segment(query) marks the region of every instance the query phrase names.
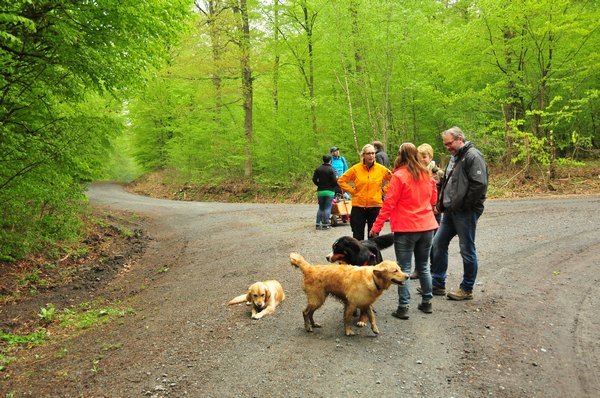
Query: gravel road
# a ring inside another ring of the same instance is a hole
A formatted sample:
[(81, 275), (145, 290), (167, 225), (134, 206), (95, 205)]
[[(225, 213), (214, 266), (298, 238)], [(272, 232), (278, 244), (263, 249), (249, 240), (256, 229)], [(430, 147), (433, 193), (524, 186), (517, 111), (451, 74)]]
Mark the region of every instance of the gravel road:
[[(375, 337), (369, 328), (355, 328), (356, 337), (343, 336), (342, 305), (331, 297), (314, 317), (323, 327), (310, 334), (304, 330), (301, 312), (307, 302), (301, 287), (301, 273), (289, 264), (289, 253), (296, 250), (312, 263), (323, 263), (334, 239), (351, 233), (348, 225), (315, 232), (313, 222), (316, 206), (177, 202), (132, 195), (117, 185), (102, 183), (89, 188), (90, 204), (145, 214), (147, 234), (152, 238), (144, 255), (115, 284), (138, 284), (137, 293), (126, 301), (136, 312), (120, 321), (78, 336), (70, 343), (70, 358), (56, 358), (51, 369), (36, 369), (26, 386), (10, 386), (17, 396), (33, 396), (40, 391), (55, 397), (352, 397), (361, 395), (379, 397), (600, 397), (600, 380), (597, 368), (600, 363), (600, 197), (570, 197), (566, 198), (488, 201), (478, 227), (477, 242), (480, 268), (473, 301), (455, 302), (434, 296), (432, 315), (416, 310), (418, 282), (412, 282), (413, 303), (409, 321), (390, 317), (398, 299), (393, 286), (375, 305), (381, 335)], [(257, 321), (250, 319), (250, 309), (243, 305), (227, 307), (225, 302), (242, 293), (255, 280), (278, 279), (288, 295), (274, 314)], [(458, 287), (462, 271), (457, 241), (451, 245), (448, 288)], [(156, 270), (155, 277), (136, 277), (142, 270)], [(393, 249), (386, 249), (383, 258), (395, 259)], [(97, 360), (93, 376), (89, 372), (93, 358)]]

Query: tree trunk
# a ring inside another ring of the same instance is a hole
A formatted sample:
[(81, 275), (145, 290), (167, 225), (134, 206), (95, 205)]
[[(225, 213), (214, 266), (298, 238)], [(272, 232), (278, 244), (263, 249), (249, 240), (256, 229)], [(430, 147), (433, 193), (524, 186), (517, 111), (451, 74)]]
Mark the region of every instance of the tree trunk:
[(247, 5), (247, 0), (240, 0), (239, 5), (241, 30), (242, 34), (240, 39), (241, 59), (242, 86), (244, 117), (245, 149), (245, 165), (244, 176), (249, 179), (252, 175), (252, 154), (253, 132), (252, 119), (253, 99), (252, 72), (250, 64), (250, 32)]
[(343, 88), (346, 94), (349, 109), (349, 113), (350, 119), (353, 135), (353, 140), (355, 149), (358, 154), (359, 152), (359, 147), (357, 134), (353, 116), (353, 111), (347, 74), (347, 71), (344, 67), (344, 82), (343, 86), (338, 77), (338, 81)]
[(358, 23), (358, 14), (357, 10), (358, 8), (358, 4), (356, 0), (350, 1), (349, 10), (351, 18), (352, 26), (352, 31), (354, 51), (355, 68), (355, 72), (358, 76), (362, 71), (362, 62), (363, 56), (361, 51), (361, 47), (359, 43), (359, 39), (360, 31)]
[(393, 69), (393, 61), (390, 60), (391, 58), (389, 46), (390, 38), (390, 33), (389, 28), (390, 24), (389, 21), (386, 25), (386, 45), (385, 66), (384, 87), (384, 91), (382, 101), (382, 110), (381, 115), (382, 119), (381, 124), (381, 130), (382, 140), (386, 146), (389, 128), (391, 124), (391, 107), (389, 90), (390, 92), (390, 81)]
[(273, 104), (275, 112), (279, 111), (278, 110), (278, 83), (280, 60), (279, 49), (278, 45), (279, 39), (279, 0), (274, 0), (273, 7), (274, 18), (273, 39), (275, 46), (275, 56), (273, 68), (273, 89), (272, 94)]
[(317, 123), (315, 99), (314, 68), (313, 38), (314, 18), (315, 20), (317, 14), (313, 13), (310, 16), (306, 2), (301, 3), (304, 16), (304, 26), (307, 39), (308, 61), (309, 65), (308, 80), (308, 85), (311, 114), (312, 128), (314, 136), (314, 142), (316, 148), (318, 145), (318, 140)]
[[(515, 128), (515, 120), (523, 116), (523, 111), (519, 107), (518, 99), (520, 96), (517, 89), (517, 83), (515, 79), (516, 74), (513, 70), (513, 59), (515, 55), (511, 41), (515, 35), (513, 31), (505, 27), (503, 34), (505, 52), (504, 50), (505, 70), (507, 78), (507, 86), (508, 102), (502, 105), (505, 133), (504, 137), (505, 145), (505, 159), (508, 163), (513, 158), (515, 150), (514, 146)], [(519, 59), (517, 68), (520, 72), (523, 63), (522, 56)]]
[(554, 137), (553, 130), (550, 130), (549, 135), (550, 154), (549, 173), (549, 179), (554, 181), (555, 177), (555, 167), (556, 151), (556, 147)]
[(220, 24), (218, 20), (218, 16), (223, 7), (222, 0), (208, 0), (206, 13), (212, 52), (213, 68), (211, 76), (211, 80), (215, 91), (215, 104), (213, 112), (213, 120), (215, 123), (215, 133), (219, 133), (221, 122), (221, 113), (223, 104), (222, 95), (222, 80), (220, 73), (223, 43), (222, 45), (222, 33), (220, 28)]

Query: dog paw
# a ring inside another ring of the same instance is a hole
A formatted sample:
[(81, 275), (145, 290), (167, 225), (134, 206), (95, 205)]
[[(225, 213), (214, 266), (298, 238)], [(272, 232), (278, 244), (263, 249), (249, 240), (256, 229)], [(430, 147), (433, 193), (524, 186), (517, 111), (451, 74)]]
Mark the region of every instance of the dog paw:
[(351, 329), (346, 329), (345, 334), (347, 336), (355, 336), (355, 332)]
[(356, 324), (357, 327), (363, 327), (367, 326), (367, 323), (362, 321), (358, 321)]
[(380, 332), (377, 326), (373, 326), (372, 329), (373, 333), (375, 334), (379, 334)]

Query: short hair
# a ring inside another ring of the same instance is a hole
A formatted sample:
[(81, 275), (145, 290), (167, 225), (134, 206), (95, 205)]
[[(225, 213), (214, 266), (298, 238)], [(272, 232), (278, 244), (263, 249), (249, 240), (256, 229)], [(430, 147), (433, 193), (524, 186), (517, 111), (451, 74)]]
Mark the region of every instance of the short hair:
[(329, 155), (326, 154), (322, 156), (323, 163), (330, 163), (332, 159), (333, 158)]
[(464, 143), (465, 139), (465, 136), (462, 130), (458, 127), (454, 126), (442, 132), (441, 136), (450, 135), (451, 135), (454, 140), (461, 139)]
[(428, 155), (429, 155), (430, 158), (433, 159), (434, 153), (432, 146), (426, 143), (422, 143), (424, 144), (419, 145), (417, 149), (419, 153), (424, 153)]
[(373, 146), (374, 146), (376, 150), (384, 150), (383, 145), (381, 141), (373, 141)]

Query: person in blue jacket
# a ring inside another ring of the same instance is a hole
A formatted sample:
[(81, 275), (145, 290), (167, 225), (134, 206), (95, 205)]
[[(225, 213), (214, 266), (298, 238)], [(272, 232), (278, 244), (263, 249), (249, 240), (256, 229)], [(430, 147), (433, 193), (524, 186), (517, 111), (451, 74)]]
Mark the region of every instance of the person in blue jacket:
[(338, 178), (346, 172), (349, 168), (346, 160), (343, 156), (340, 155), (339, 147), (334, 146), (330, 149), (330, 153), (332, 158), (332, 166)]

